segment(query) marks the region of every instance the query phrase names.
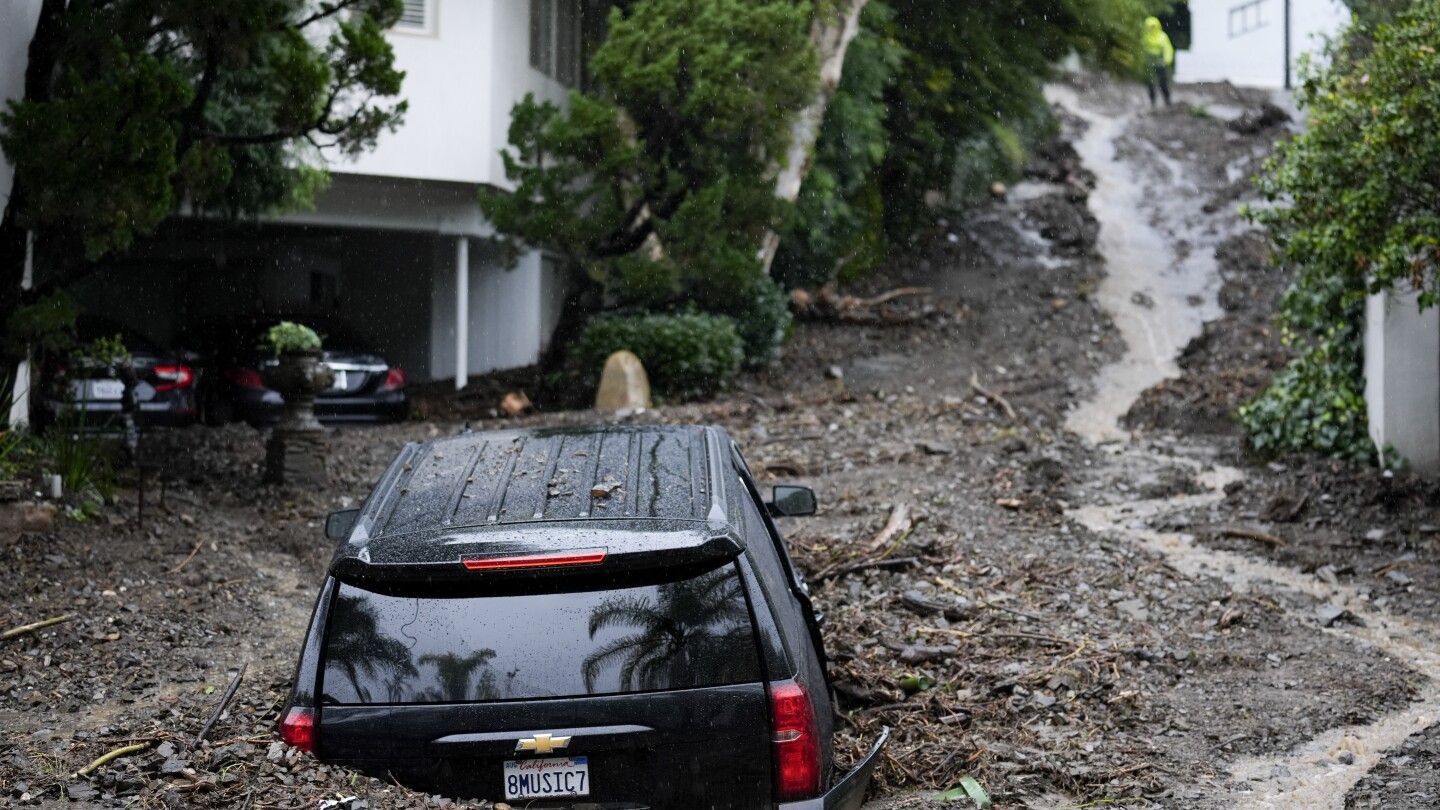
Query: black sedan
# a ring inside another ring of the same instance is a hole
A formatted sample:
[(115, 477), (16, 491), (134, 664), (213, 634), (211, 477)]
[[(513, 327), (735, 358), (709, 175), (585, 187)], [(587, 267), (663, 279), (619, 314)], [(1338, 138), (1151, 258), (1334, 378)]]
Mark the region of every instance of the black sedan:
[(137, 427), (190, 425), (196, 421), (197, 407), (194, 364), (184, 353), (163, 348), (139, 332), (102, 318), (83, 315), (76, 323), (78, 349), (65, 354), (42, 354), (37, 360), (38, 377), (34, 389), (38, 395), (35, 419), (39, 424), (72, 423), (74, 427), (119, 428), (124, 405), (125, 369), (112, 357), (98, 357), (94, 351), (96, 339), (119, 340), (116, 348), (128, 353), (133, 371), (134, 420)]
[(382, 357), (363, 348), (363, 344), (339, 324), (326, 320), (299, 316), (270, 315), (213, 321), (185, 331), (179, 343), (202, 358), (197, 392), (201, 419), (206, 425), (217, 426), (240, 420), (258, 428), (277, 423), (284, 409), (280, 395), (264, 386), (260, 370), (276, 361), (261, 349), (262, 334), (272, 325), (284, 319), (307, 324), (321, 334), (324, 340), (323, 361), (336, 373), (332, 388), (315, 399), (316, 418), (325, 423), (375, 423), (404, 420), (409, 414), (404, 370), (388, 364)]

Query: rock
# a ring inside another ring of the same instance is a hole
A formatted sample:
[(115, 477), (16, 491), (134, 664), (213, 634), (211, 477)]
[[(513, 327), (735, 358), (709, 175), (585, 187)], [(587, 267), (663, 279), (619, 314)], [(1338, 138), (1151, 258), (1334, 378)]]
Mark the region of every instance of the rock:
[(53, 529), (57, 510), (54, 505), (46, 503), (37, 503), (21, 502), (0, 504), (0, 539), (15, 539), (20, 533), (35, 532), (47, 532)]
[(1149, 617), (1148, 609), (1146, 608), (1144, 600), (1138, 598), (1123, 601), (1116, 603), (1115, 607), (1121, 613), (1136, 621), (1148, 621)]
[(920, 442), (920, 448), (926, 455), (946, 455), (953, 454), (954, 450), (952, 446), (930, 441)]
[(1263, 102), (1258, 109), (1248, 110), (1238, 118), (1226, 124), (1229, 129), (1240, 134), (1253, 135), (1275, 126), (1291, 121), (1289, 114), (1275, 104), (1268, 102)]
[(838, 380), (843, 379), (845, 375), (843, 368), (837, 365), (832, 365), (827, 368), (824, 375), (826, 379), (833, 379)]
[(98, 795), (98, 791), (93, 787), (84, 783), (74, 783), (66, 787), (67, 796), (72, 800), (77, 801), (85, 801), (95, 799)]
[(511, 391), (504, 396), (500, 405), (500, 410), (509, 417), (517, 417), (531, 410), (532, 404), (527, 395), (522, 391)]
[(186, 769), (190, 767), (191, 761), (172, 757), (165, 760), (161, 765), (159, 771), (163, 775), (176, 775), (181, 773)]
[(1008, 189), (1005, 183), (997, 181), (991, 184), (989, 188), (990, 194), (994, 199), (1004, 199), (1008, 193)]
[(958, 648), (952, 645), (935, 646), (917, 645), (912, 645), (904, 648), (899, 655), (900, 662), (907, 664), (918, 664), (937, 659), (948, 659), (958, 654)]
[(1347, 610), (1329, 603), (1325, 603), (1316, 607), (1316, 616), (1322, 627), (1330, 627), (1338, 622), (1348, 623), (1363, 626), (1363, 623), (1354, 614)]
[(595, 409), (606, 410), (636, 409), (653, 407), (650, 384), (643, 364), (638, 356), (628, 351), (622, 350), (614, 353), (607, 358), (595, 400)]
[(1336, 758), (1339, 763), (1343, 765), (1351, 765), (1355, 763), (1356, 759), (1355, 755), (1351, 752), (1345, 751), (1339, 754)]

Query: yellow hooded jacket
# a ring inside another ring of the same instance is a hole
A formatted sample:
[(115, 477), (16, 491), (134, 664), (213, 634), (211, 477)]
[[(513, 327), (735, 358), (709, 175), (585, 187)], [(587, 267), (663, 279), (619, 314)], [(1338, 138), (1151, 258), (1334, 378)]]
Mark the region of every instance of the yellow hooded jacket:
[(1160, 21), (1154, 16), (1146, 17), (1142, 43), (1147, 57), (1153, 63), (1161, 62), (1168, 67), (1174, 64), (1174, 48), (1167, 34), (1163, 31)]

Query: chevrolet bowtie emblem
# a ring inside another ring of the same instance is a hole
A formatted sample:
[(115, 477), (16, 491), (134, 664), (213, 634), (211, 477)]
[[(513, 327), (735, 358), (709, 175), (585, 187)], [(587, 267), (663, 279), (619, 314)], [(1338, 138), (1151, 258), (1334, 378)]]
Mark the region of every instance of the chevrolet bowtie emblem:
[(532, 738), (522, 738), (517, 743), (516, 752), (533, 752), (537, 754), (548, 754), (567, 747), (572, 737), (567, 736), (553, 738), (549, 733), (537, 734)]

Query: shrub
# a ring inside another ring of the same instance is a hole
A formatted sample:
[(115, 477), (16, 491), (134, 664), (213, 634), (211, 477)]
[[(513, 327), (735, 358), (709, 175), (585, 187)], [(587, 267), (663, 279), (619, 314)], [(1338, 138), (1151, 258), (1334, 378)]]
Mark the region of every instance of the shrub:
[(1440, 304), (1440, 215), (1434, 201), (1434, 179), (1440, 171), (1440, 132), (1432, 125), (1440, 113), (1440, 0), (1416, 0), (1385, 25), (1358, 25), (1328, 49), (1328, 67), (1306, 66), (1297, 99), (1308, 111), (1308, 130), (1279, 148), (1256, 183), (1268, 206), (1248, 212), (1252, 219), (1267, 227), (1281, 261), (1297, 269), (1296, 281), (1283, 300), (1277, 318), (1291, 344), (1302, 349), (1266, 391), (1239, 411), (1255, 447), (1262, 450), (1307, 449), (1338, 457), (1376, 458), (1376, 451), (1367, 434), (1362, 379), (1362, 303), (1365, 295), (1396, 287), (1417, 289), (1421, 308)]
[(727, 387), (743, 360), (743, 344), (732, 319), (696, 312), (673, 314), (606, 315), (595, 318), (587, 324), (575, 346), (575, 356), (586, 374), (598, 377), (608, 356), (618, 350), (630, 350), (644, 363), (656, 399), (674, 401), (708, 398)]
[(778, 359), (781, 345), (787, 336), (793, 321), (789, 308), (789, 297), (779, 285), (767, 277), (757, 275), (746, 288), (738, 289), (724, 296), (712, 296), (707, 309), (722, 314), (733, 321), (735, 330), (742, 342), (744, 367), (754, 369), (768, 367)]
[(316, 331), (305, 325), (289, 321), (282, 321), (266, 330), (263, 344), (275, 353), (276, 358), (283, 353), (320, 351), (323, 342)]

